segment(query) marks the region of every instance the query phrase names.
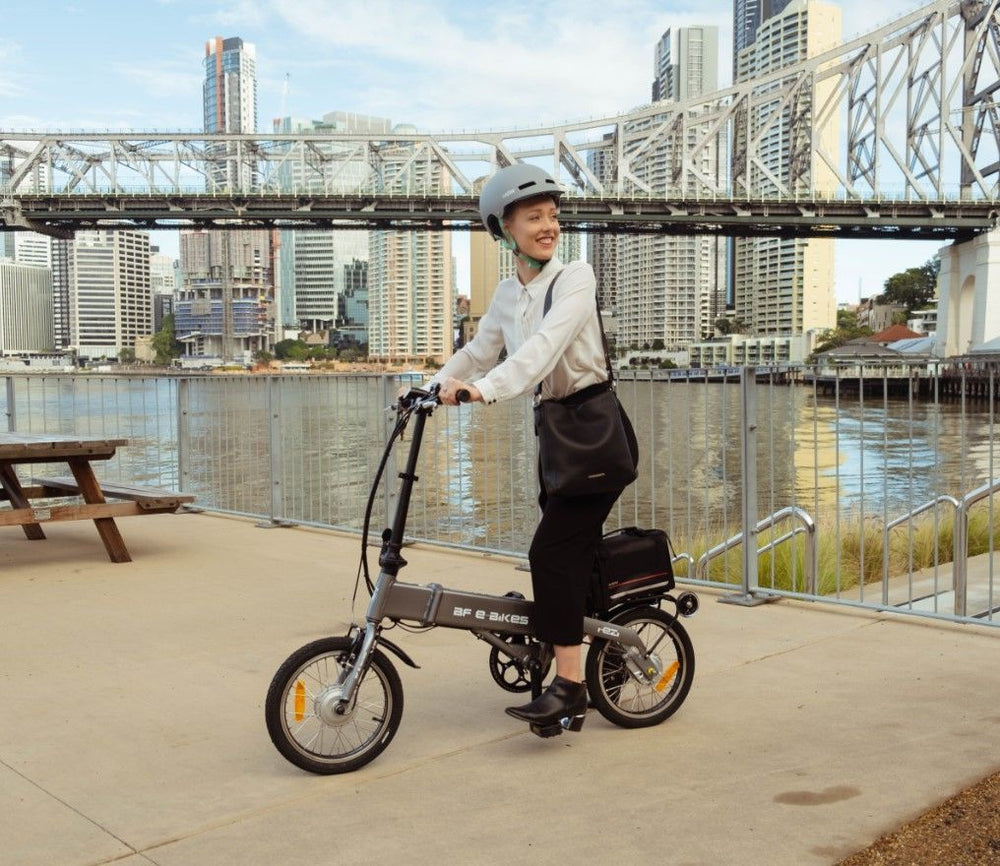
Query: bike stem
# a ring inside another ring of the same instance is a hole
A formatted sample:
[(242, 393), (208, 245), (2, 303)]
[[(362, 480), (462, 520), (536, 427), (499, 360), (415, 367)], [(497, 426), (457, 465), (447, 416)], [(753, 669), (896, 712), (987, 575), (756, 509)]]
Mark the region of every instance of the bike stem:
[(400, 553), (402, 547), (411, 496), (414, 485), (418, 478), (415, 473), (427, 416), (430, 411), (418, 408), (411, 432), (412, 438), (405, 469), (399, 476), (402, 480), (399, 493), (399, 497), (390, 534), (379, 559), (380, 566), (384, 572), (395, 577), (406, 563)]

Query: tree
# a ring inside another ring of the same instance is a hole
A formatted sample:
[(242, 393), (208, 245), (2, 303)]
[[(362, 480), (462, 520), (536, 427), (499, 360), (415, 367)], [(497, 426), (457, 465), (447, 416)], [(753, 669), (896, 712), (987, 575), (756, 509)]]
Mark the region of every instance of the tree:
[(886, 302), (899, 304), (905, 307), (908, 316), (916, 310), (926, 307), (935, 296), (938, 275), (940, 268), (940, 261), (936, 256), (920, 267), (907, 269), (888, 278), (884, 285), (885, 290), (882, 296)]
[(865, 327), (858, 327), (855, 321), (854, 323), (840, 327), (832, 331), (828, 331), (814, 349), (813, 357), (817, 354), (833, 348), (837, 348), (844, 345), (851, 340), (872, 335), (872, 329)]
[(845, 309), (837, 309), (837, 329), (841, 329), (848, 330), (857, 327), (857, 316), (854, 311)]
[(155, 363), (162, 366), (168, 365), (173, 358), (179, 357), (182, 353), (182, 347), (176, 340), (174, 317), (172, 314), (166, 314), (163, 319), (160, 330), (152, 337), (151, 346), (155, 353)]

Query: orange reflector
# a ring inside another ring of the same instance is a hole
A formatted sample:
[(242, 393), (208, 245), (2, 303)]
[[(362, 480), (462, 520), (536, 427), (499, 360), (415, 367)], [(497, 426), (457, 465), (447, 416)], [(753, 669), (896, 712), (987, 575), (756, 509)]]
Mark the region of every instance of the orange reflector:
[(656, 691), (662, 691), (674, 677), (679, 667), (679, 663), (675, 660), (664, 673), (658, 682), (655, 687)]
[(294, 709), (296, 721), (303, 721), (305, 714), (305, 701), (306, 693), (305, 686), (303, 681), (297, 681), (295, 687)]

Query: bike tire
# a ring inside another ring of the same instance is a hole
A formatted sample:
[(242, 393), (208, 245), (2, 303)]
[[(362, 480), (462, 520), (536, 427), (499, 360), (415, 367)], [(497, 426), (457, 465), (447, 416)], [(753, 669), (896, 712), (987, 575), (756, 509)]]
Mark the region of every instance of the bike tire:
[(327, 690), (338, 685), (348, 670), (354, 642), (348, 637), (329, 637), (312, 642), (293, 653), (277, 670), (268, 689), (265, 704), (265, 719), (269, 735), (278, 752), (295, 766), (312, 773), (326, 775), (351, 772), (369, 763), (389, 745), (400, 724), (403, 707), (403, 695), (401, 681), (392, 663), (380, 650), (374, 649), (353, 701), (347, 711), (332, 722), (319, 715), (317, 702)]
[(658, 608), (644, 606), (625, 610), (610, 621), (637, 631), (648, 653), (659, 658), (663, 673), (656, 684), (648, 685), (641, 682), (629, 672), (625, 664), (623, 646), (611, 640), (596, 639), (589, 648), (586, 659), (586, 680), (591, 703), (610, 722), (625, 728), (639, 728), (660, 724), (680, 708), (690, 689), (694, 674), (694, 652), (688, 633), (676, 619)]

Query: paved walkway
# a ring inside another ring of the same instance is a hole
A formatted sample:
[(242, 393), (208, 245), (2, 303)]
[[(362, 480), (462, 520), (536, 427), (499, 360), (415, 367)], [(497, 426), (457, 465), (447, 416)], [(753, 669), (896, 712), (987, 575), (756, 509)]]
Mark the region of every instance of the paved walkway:
[[(346, 628), (358, 539), (319, 531), (257, 528), (249, 521), (187, 513), (121, 521), (134, 562), (110, 564), (91, 525), (53, 524), (45, 542), (29, 542), (14, 527), (0, 530), (0, 858), (2, 866), (79, 866), (113, 862), (127, 866), (250, 866), (281, 863), (538, 864), (581, 862), (788, 866), (831, 864), (1000, 767), (1000, 711), (996, 701), (1000, 632), (785, 601), (750, 609), (717, 603), (713, 593), (701, 592), (702, 610), (687, 622), (698, 657), (694, 688), (679, 713), (658, 728), (620, 730), (593, 713), (582, 733), (542, 741), (502, 712), (514, 697), (496, 687), (487, 670), (488, 648), (462, 632), (392, 633), (423, 669), (400, 667), (406, 702), (401, 729), (387, 751), (360, 772), (317, 778), (291, 767), (272, 747), (263, 725), (262, 703), (277, 664), (302, 643)], [(411, 547), (403, 578), (494, 592), (526, 587), (528, 577), (506, 560)]]

